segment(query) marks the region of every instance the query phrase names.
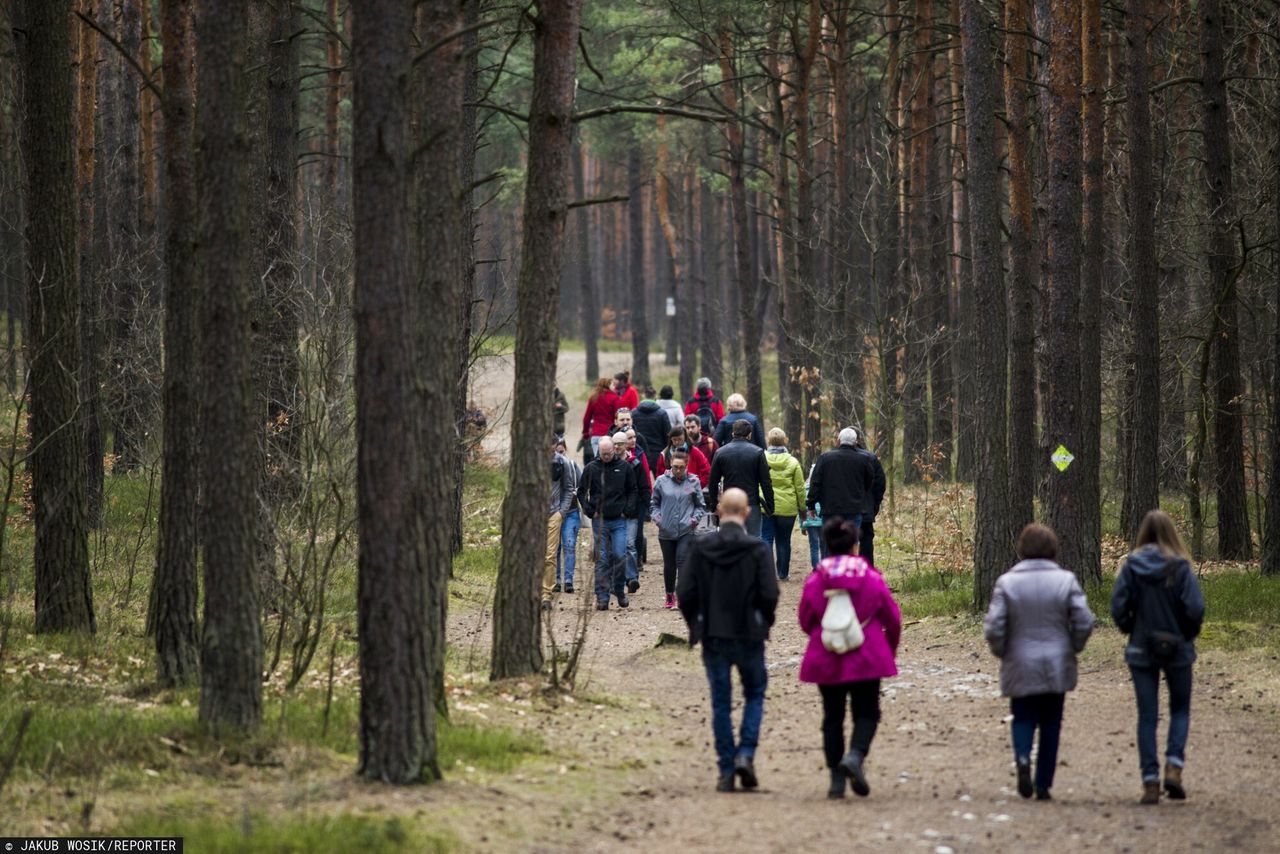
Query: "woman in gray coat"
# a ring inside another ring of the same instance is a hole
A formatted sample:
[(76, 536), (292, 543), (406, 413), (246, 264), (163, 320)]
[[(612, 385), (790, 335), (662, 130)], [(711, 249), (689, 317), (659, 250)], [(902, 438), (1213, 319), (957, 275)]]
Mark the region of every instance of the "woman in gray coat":
[(1041, 731), (1035, 772), (1034, 793), (1039, 800), (1050, 800), (1066, 692), (1077, 687), (1077, 654), (1083, 651), (1095, 622), (1077, 578), (1055, 562), (1059, 542), (1051, 528), (1033, 523), (1023, 530), (1016, 545), (1020, 561), (996, 581), (983, 631), (992, 653), (1001, 660), (1001, 693), (1011, 698), (1012, 731), (1019, 795), (1028, 799), (1033, 793), (1030, 757), (1036, 730)]

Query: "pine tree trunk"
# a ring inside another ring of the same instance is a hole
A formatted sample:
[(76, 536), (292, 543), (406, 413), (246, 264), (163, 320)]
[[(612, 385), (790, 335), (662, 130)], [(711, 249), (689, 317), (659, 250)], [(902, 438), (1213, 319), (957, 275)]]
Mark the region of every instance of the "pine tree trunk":
[(1039, 447), (1036, 432), (1035, 291), (1036, 287), (1030, 130), (1029, 52), (1030, 0), (1006, 0), (1005, 33), (1006, 71), (1004, 81), (1005, 107), (1009, 130), (1009, 227), (1010, 235), (1009, 318), (1010, 378), (1009, 481), (1009, 508), (1012, 531), (1019, 531), (1032, 520), (1037, 476), (1042, 469), (1037, 459)]
[(1220, 0), (1200, 0), (1200, 51), (1202, 59), (1203, 131), (1210, 218), (1208, 273), (1211, 304), (1215, 307), (1217, 332), (1212, 341), (1213, 449), (1220, 558), (1227, 560), (1245, 560), (1251, 557), (1252, 548), (1244, 478), (1240, 359), (1237, 281), (1241, 271), (1234, 244), (1235, 222), (1229, 106), (1224, 78), (1225, 55), (1223, 10)]
[[(580, 302), (582, 331), (586, 355), (586, 383), (593, 384), (600, 375), (598, 344), (600, 325), (600, 313), (596, 283), (592, 276), (589, 208), (583, 207), (575, 214), (575, 234), (578, 244), (575, 268)], [(638, 293), (630, 293), (632, 303), (633, 375), (639, 376), (641, 363), (647, 368), (648, 360), (648, 339), (644, 316), (643, 286)], [(575, 144), (571, 154), (575, 196), (583, 200), (587, 196), (583, 159), (585, 155), (581, 145), (581, 131), (574, 131)], [(639, 204), (639, 191), (634, 186), (631, 190), (632, 205)], [(642, 257), (639, 281), (643, 284)], [(643, 237), (638, 243), (642, 254)], [(643, 350), (643, 361), (637, 355)]]
[(957, 395), (954, 408), (957, 426), (955, 469), (956, 479), (965, 482), (973, 482), (979, 440), (976, 433), (974, 404), (977, 378), (973, 370), (976, 360), (977, 334), (975, 296), (973, 289), (972, 254), (968, 216), (966, 156), (968, 151), (965, 124), (960, 114), (963, 103), (963, 83), (964, 69), (959, 0), (952, 0), (951, 21), (954, 31), (949, 52), (951, 111), (953, 118), (949, 159), (951, 187), (951, 257), (947, 263), (956, 283), (955, 294), (951, 301), (955, 314), (951, 338), (953, 345), (948, 364), (955, 382)]
[(398, 784), (416, 783), (437, 776), (435, 716), (430, 667), (430, 563), (427, 559), (422, 502), (425, 498), (422, 396), (416, 387), (423, 379), (416, 349), (419, 300), (414, 274), (414, 236), (410, 200), (413, 187), (409, 95), (413, 6), (408, 0), (370, 0), (353, 8), (353, 202), (355, 262), (357, 490), (359, 535), (358, 618), (361, 689), (359, 774), (369, 779)]
[(26, 228), (30, 319), (26, 345), (30, 370), (31, 492), (35, 515), (34, 575), (35, 579), (35, 632), (96, 631), (89, 563), (84, 500), (84, 438), (77, 426), (78, 385), (74, 373), (66, 368), (80, 364), (75, 178), (73, 84), (67, 63), (71, 53), (71, 18), (65, 4), (36, 0), (23, 0), (19, 6), (21, 30), (18, 39), (23, 71), (25, 119), (24, 153), (28, 198), (41, 200), (29, 206)]
[(702, 289), (697, 279), (701, 264), (699, 257), (700, 242), (695, 239), (698, 216), (697, 175), (696, 165), (690, 160), (684, 179), (683, 207), (684, 219), (682, 230), (685, 262), (684, 274), (678, 282), (677, 317), (679, 321), (680, 359), (678, 378), (681, 397), (686, 399), (693, 395), (697, 366), (697, 358), (700, 328), (695, 293)]
[[(79, 42), (77, 78), (78, 87), (76, 143), (78, 210), (79, 287), (81, 294), (96, 294), (97, 285), (93, 243), (95, 204), (94, 188), (97, 102), (97, 59), (99, 36), (88, 24), (77, 22)], [(80, 409), (86, 449), (86, 522), (96, 529), (101, 523), (103, 500), (104, 476), (97, 408), (89, 402), (98, 396), (97, 374), (87, 357), (90, 348), (85, 346), (87, 310), (81, 305), (82, 349), (80, 390), (82, 402)], [(82, 12), (91, 19), (95, 13), (92, 2), (84, 4)]]
[[(627, 293), (632, 341), (632, 378), (634, 383), (648, 382), (649, 378), (649, 336), (644, 269), (644, 225), (645, 209), (643, 188), (644, 183), (639, 142), (633, 139), (628, 149), (627, 176), (629, 199), (627, 211), (629, 238), (627, 242), (629, 275)], [(594, 382), (599, 375), (599, 368), (589, 381)]]
[[(1044, 403), (1046, 439), (1051, 451), (1061, 446), (1078, 458), (1082, 452), (1081, 371), (1080, 287), (1081, 209), (1081, 11), (1072, 4), (1054, 4), (1048, 19), (1039, 22), (1049, 49), (1047, 107), (1045, 130), (1048, 151), (1046, 229), (1046, 257), (1048, 316), (1047, 366), (1048, 398)], [(1083, 465), (1072, 463), (1063, 471), (1052, 468), (1046, 485), (1044, 515), (1048, 524), (1057, 532), (1062, 545), (1057, 562), (1085, 579), (1087, 548), (1080, 540), (1088, 534), (1083, 505), (1088, 500)]]
[[(1266, 524), (1262, 546), (1261, 571), (1264, 575), (1275, 576), (1280, 575), (1280, 263), (1273, 265), (1272, 303), (1276, 320), (1273, 335), (1273, 348), (1271, 406), (1269, 421), (1270, 433)], [(1280, 132), (1276, 132), (1272, 142), (1274, 180), (1272, 206), (1276, 240), (1280, 242)], [(1276, 123), (1280, 126), (1280, 88), (1276, 88)]]
[(192, 0), (166, 0), (161, 8), (164, 86), (161, 104), (165, 114), (162, 130), (164, 179), (166, 293), (164, 330), (166, 351), (163, 397), (163, 442), (158, 554), (151, 595), (148, 627), (155, 635), (158, 681), (166, 687), (195, 683), (199, 673), (199, 650), (197, 636), (197, 551), (198, 545), (200, 392), (198, 354), (201, 350), (199, 312), (201, 290), (196, 243), (198, 212), (194, 168), (194, 69), (192, 63)]
[[(699, 220), (697, 225), (701, 250), (700, 276), (697, 291), (697, 308), (701, 322), (701, 335), (702, 339), (700, 375), (711, 380), (713, 388), (720, 389), (723, 372), (723, 350), (722, 321), (725, 307), (721, 300), (721, 252), (728, 231), (716, 215), (720, 207), (712, 193), (709, 181), (699, 181)], [(704, 166), (710, 172), (710, 162)]]
[(991, 24), (979, 0), (960, 0), (964, 73), (964, 105), (967, 128), (967, 172), (975, 315), (982, 332), (976, 339), (974, 415), (978, 448), (975, 473), (976, 486), (974, 608), (981, 612), (986, 606), (997, 578), (1012, 561), (1015, 535), (1008, 510), (1006, 437), (1007, 317), (1000, 238), (1000, 203), (999, 154), (995, 137), (999, 97), (995, 53), (991, 44)]
[(17, 335), (18, 319), (24, 312), (25, 300), (21, 297), (25, 288), (25, 248), (22, 230), (24, 195), (19, 132), (20, 100), (15, 46), (16, 6), (13, 2), (0, 3), (0, 54), (5, 57), (0, 63), (0, 307), (6, 314), (6, 352), (2, 368), (6, 390), (11, 394), (17, 393)]
[(201, 322), (202, 402), (204, 502), (201, 529), (204, 558), (204, 617), (202, 629), (200, 719), (214, 731), (254, 729), (261, 719), (262, 638), (258, 582), (258, 482), (260, 454), (257, 438), (256, 397), (252, 382), (251, 284), (253, 251), (247, 212), (250, 147), (246, 124), (248, 0), (202, 0), (196, 18), (197, 111), (197, 190), (201, 213), (198, 267), (205, 273)]
[(533, 84), (529, 116), (529, 148), (519, 280), (513, 411), (524, 414), (513, 424), (511, 461), (507, 495), (503, 505), (502, 552), (495, 595), (491, 676), (496, 679), (527, 675), (542, 669), (541, 620), (538, 590), (545, 544), (551, 439), (551, 400), (557, 353), (557, 291), (563, 258), (567, 195), (570, 178), (571, 118), (581, 6), (578, 0), (539, 0), (534, 30)]
[(1147, 47), (1147, 0), (1128, 0), (1125, 19), (1125, 35), (1127, 43), (1127, 107), (1130, 217), (1129, 262), (1132, 290), (1130, 301), (1134, 387), (1131, 430), (1136, 440), (1129, 445), (1130, 493), (1126, 498), (1127, 517), (1121, 520), (1124, 539), (1132, 541), (1146, 512), (1159, 507), (1159, 442), (1154, 439), (1161, 432), (1160, 389), (1159, 273), (1155, 234), (1155, 197)]

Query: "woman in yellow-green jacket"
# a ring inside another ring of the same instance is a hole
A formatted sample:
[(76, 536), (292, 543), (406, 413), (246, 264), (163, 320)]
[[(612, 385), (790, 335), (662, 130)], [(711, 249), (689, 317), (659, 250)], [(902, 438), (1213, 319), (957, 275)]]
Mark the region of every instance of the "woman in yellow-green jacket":
[(776, 567), (779, 580), (788, 580), (791, 549), (791, 538), (798, 514), (802, 517), (806, 510), (805, 480), (801, 464), (787, 449), (787, 436), (781, 429), (775, 428), (768, 432), (768, 446), (765, 457), (769, 468), (774, 495), (774, 515), (764, 517), (761, 532), (762, 539), (776, 555)]

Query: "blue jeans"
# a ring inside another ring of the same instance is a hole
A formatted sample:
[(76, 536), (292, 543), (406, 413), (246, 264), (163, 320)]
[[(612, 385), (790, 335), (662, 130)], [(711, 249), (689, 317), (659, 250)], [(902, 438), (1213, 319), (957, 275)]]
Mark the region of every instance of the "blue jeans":
[(1157, 728), (1159, 716), (1159, 689), (1160, 673), (1163, 668), (1169, 693), (1169, 723), (1166, 747), (1166, 759), (1169, 764), (1182, 767), (1185, 760), (1185, 747), (1189, 731), (1192, 684), (1192, 667), (1188, 665), (1174, 668), (1146, 667), (1130, 667), (1138, 708), (1137, 739), (1143, 781), (1158, 780), (1160, 770), (1157, 748)]
[[(732, 773), (735, 756), (753, 757), (758, 743), (764, 707), (764, 701), (768, 678), (765, 663), (763, 641), (750, 641), (715, 638), (708, 638), (703, 641), (703, 661), (709, 683), (713, 716), (713, 731), (720, 775)], [(739, 670), (744, 696), (744, 706), (739, 738), (735, 746), (732, 716), (732, 671), (735, 666)]]
[(761, 508), (758, 504), (749, 504), (748, 511), (748, 515), (745, 527), (746, 532), (751, 536), (759, 538), (761, 534), (763, 515)]
[(576, 546), (581, 523), (580, 510), (574, 509), (564, 517), (562, 525), (560, 550), (558, 554), (556, 580), (570, 586), (573, 582), (576, 561)]
[(593, 530), (595, 537), (598, 558), (595, 570), (595, 594), (598, 602), (608, 602), (611, 593), (618, 594), (623, 593), (624, 577), (624, 567), (626, 558), (627, 528), (625, 519), (602, 520), (598, 518), (593, 521)]
[(1059, 692), (1011, 698), (1012, 736), (1015, 758), (1030, 759), (1036, 729), (1040, 729), (1040, 742), (1035, 771), (1035, 787), (1047, 790), (1052, 787), (1056, 766), (1065, 696)]
[(815, 569), (821, 559), (827, 555), (825, 545), (822, 541), (821, 531), (821, 527), (808, 527), (804, 529), (807, 531), (809, 546), (809, 556), (811, 565), (811, 569)]
[(625, 581), (638, 580), (639, 568), (637, 549), (637, 536), (640, 529), (641, 519), (626, 519), (626, 548)]
[(797, 516), (775, 516), (765, 516), (762, 523), (762, 540), (772, 551), (776, 551), (776, 569), (778, 578), (785, 581), (788, 577), (791, 552), (791, 540)]

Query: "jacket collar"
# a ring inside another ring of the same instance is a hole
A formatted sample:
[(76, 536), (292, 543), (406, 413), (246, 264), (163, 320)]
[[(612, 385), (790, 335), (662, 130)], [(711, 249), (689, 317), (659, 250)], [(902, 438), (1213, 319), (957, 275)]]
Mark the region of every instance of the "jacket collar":
[(1027, 559), (1020, 561), (1011, 568), (1009, 572), (1023, 572), (1056, 569), (1062, 569), (1062, 567), (1053, 560), (1045, 559)]

